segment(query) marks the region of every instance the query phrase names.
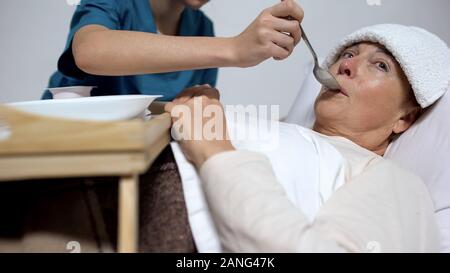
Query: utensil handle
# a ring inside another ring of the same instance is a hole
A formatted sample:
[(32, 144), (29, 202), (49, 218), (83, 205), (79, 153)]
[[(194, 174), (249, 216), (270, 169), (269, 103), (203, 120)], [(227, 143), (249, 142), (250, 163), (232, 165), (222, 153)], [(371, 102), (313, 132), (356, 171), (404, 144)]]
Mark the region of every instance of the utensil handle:
[(300, 23), (300, 29), (302, 33), (301, 35), (303, 39), (308, 47), (313, 56), (315, 63), (319, 64), (318, 63), (318, 59), (317, 55), (314, 50), (305, 32)]

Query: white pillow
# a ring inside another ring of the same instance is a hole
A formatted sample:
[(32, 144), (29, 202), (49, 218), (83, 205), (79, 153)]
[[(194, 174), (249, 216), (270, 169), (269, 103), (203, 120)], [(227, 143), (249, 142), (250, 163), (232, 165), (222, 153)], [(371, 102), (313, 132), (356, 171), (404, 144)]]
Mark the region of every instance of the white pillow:
[(447, 92), (437, 103), (427, 110), (425, 114), (408, 130), (399, 138), (392, 143), (389, 147), (385, 157), (393, 160), (406, 169), (411, 171), (420, 176), (427, 186), (434, 202), (436, 214), (443, 238), (442, 250), (446, 252), (450, 252), (450, 149), (450, 115), (450, 92)]
[[(426, 111), (424, 115), (406, 132), (389, 146), (388, 150), (385, 157), (391, 159), (396, 162), (401, 166), (411, 171), (420, 176), (428, 188), (434, 203), (436, 214), (442, 237), (442, 252), (450, 252), (450, 119), (450, 90), (436, 104)], [(285, 121), (290, 123), (294, 123), (305, 127), (312, 128), (315, 118), (313, 106), (321, 87), (312, 74), (312, 62), (305, 69), (309, 72), (303, 83), (300, 91)]]
[[(300, 90), (288, 114), (288, 115), (284, 121), (288, 123), (292, 123), (300, 125), (308, 128), (312, 128), (315, 120), (314, 107), (314, 103), (320, 91), (321, 87), (320, 83), (315, 79), (312, 72), (313, 68), (313, 62), (309, 62), (306, 66), (304, 70), (307, 74), (303, 82)], [(323, 59), (318, 62), (323, 64)]]

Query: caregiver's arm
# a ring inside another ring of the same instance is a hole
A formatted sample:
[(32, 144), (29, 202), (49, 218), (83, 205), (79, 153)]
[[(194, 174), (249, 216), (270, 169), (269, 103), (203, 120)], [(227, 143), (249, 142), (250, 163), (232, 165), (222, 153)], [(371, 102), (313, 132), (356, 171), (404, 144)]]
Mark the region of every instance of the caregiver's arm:
[[(112, 30), (99, 25), (88, 25), (77, 31), (72, 44), (72, 50), (77, 66), (85, 72), (91, 74), (112, 76), (145, 74), (219, 67), (247, 67), (256, 65), (269, 58), (284, 59), (288, 57), (300, 40), (300, 32), (299, 23), (303, 18), (303, 10), (293, 1), (286, 1), (265, 10), (258, 17), (246, 30), (236, 37), (230, 38), (200, 37), (184, 37), (160, 35), (141, 32)], [(282, 18), (292, 16), (296, 20), (290, 21)]]

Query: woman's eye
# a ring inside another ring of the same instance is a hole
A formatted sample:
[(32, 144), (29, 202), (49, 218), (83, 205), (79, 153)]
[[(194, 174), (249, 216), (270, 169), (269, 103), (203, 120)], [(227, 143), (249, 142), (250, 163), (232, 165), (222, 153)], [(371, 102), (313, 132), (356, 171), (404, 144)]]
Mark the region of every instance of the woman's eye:
[(386, 63), (382, 62), (377, 62), (377, 66), (382, 70), (386, 72), (390, 71), (389, 70), (389, 67)]
[(350, 52), (344, 52), (341, 57), (346, 59), (347, 58), (351, 58), (355, 56)]

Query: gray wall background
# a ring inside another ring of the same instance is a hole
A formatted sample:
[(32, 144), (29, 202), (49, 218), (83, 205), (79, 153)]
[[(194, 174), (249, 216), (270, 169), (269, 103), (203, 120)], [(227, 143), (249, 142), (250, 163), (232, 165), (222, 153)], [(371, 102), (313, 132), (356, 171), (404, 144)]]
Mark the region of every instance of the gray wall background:
[[(45, 88), (50, 75), (56, 68), (57, 60), (64, 46), (74, 7), (67, 4), (67, 0), (1, 0), (0, 5), (0, 102), (11, 102), (38, 99)], [(299, 1), (305, 11), (304, 28), (317, 51), (322, 56), (345, 35), (363, 26), (381, 23), (398, 23), (423, 27), (434, 32), (450, 45), (450, 1), (446, 0), (303, 0)], [(218, 86), (221, 91), (224, 104), (280, 104), (281, 116), (286, 115), (298, 91), (304, 77), (303, 65), (312, 60), (304, 44), (301, 44), (287, 61), (280, 62), (269, 60), (256, 67), (247, 69), (225, 68), (220, 70)], [(237, 35), (265, 8), (276, 4), (279, 0), (213, 0), (202, 9), (215, 21), (216, 35), (227, 37)]]

